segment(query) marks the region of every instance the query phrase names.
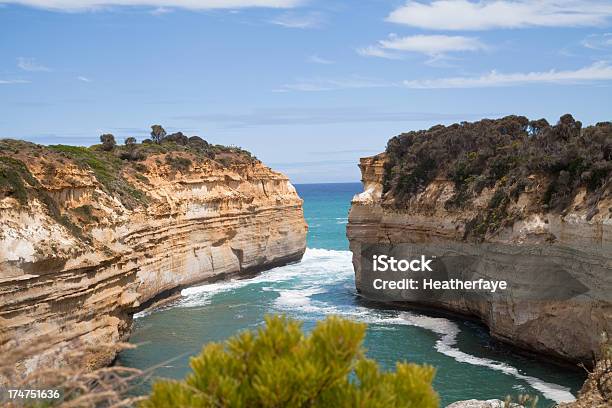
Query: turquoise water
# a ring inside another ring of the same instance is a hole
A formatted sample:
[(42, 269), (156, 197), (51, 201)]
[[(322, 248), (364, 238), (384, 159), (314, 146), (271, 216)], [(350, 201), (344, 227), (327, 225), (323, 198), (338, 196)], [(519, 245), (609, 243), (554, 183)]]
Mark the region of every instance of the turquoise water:
[[(130, 342), (139, 345), (136, 349), (124, 351), (119, 357), (118, 364), (145, 369), (156, 366), (155, 377), (182, 378), (188, 370), (188, 357), (197, 353), (205, 342), (223, 340), (240, 330), (257, 327), (267, 313), (283, 313), (303, 321), (306, 329), (311, 329), (315, 322), (331, 313), (369, 323), (365, 344), (367, 354), (386, 368), (392, 369), (398, 360), (430, 364), (438, 368), (434, 386), (441, 396), (442, 406), (458, 400), (476, 398), (480, 399), (501, 398), (509, 394), (529, 393), (539, 395), (541, 407), (548, 407), (557, 402), (571, 400), (585, 379), (580, 372), (520, 356), (492, 341), (485, 328), (473, 322), (407, 310), (399, 311), (378, 307), (359, 298), (355, 292), (351, 256), (345, 234), (348, 210), (352, 196), (361, 191), (361, 184), (296, 185), (304, 204), (305, 217), (309, 225), (308, 249), (302, 262), (267, 271), (251, 279), (210, 284), (184, 290), (180, 299), (169, 305), (136, 318)], [(146, 391), (148, 383), (139, 390)]]

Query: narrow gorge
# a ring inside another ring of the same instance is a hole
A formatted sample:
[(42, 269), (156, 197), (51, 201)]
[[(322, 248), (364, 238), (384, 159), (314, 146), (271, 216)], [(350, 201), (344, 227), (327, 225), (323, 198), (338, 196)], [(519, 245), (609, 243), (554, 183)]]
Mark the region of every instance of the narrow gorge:
[(13, 140), (0, 140), (0, 311), (0, 354), (29, 349), (17, 363), (16, 370), (22, 373), (60, 365), (75, 348), (87, 350), (85, 365), (96, 368), (111, 363), (116, 353), (114, 345), (129, 337), (133, 313), (150, 303), (195, 283), (250, 275), (262, 270), (300, 260), (305, 250), (307, 227), (303, 217), (302, 202), (287, 177), (270, 169), (242, 149), (210, 145), (198, 137), (189, 138), (178, 133), (166, 143), (118, 146), (107, 152), (102, 147), (44, 146)]

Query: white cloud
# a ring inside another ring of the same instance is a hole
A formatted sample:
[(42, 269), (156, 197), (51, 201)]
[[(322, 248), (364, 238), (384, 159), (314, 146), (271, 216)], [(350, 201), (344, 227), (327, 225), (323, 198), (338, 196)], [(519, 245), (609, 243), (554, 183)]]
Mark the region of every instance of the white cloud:
[(398, 37), (397, 35), (391, 34), (388, 39), (379, 41), (377, 45), (371, 46), (357, 50), (359, 54), (366, 56), (372, 56), (386, 58), (401, 58), (400, 52), (412, 52), (424, 54), (433, 57), (437, 60), (441, 59), (446, 53), (484, 50), (487, 47), (477, 39), (473, 37), (438, 35), (416, 35), (404, 37)]
[(375, 57), (391, 59), (400, 59), (403, 57), (400, 55), (395, 53), (391, 53), (386, 51), (379, 46), (369, 46), (367, 47), (360, 48), (356, 50), (358, 54), (363, 56), (370, 57)]
[(426, 64), (433, 67), (444, 68), (450, 68), (457, 67), (457, 65), (451, 62), (458, 59), (444, 54), (438, 54), (440, 55), (435, 55), (425, 61), (425, 65)]
[(540, 72), (514, 73), (505, 74), (494, 71), (484, 75), (476, 77), (456, 77), (422, 80), (407, 80), (402, 82), (405, 87), (416, 89), (470, 88), (497, 87), (542, 83), (568, 84), (591, 83), (597, 81), (608, 81), (612, 80), (612, 66), (608, 62), (600, 61), (586, 67), (580, 68), (576, 70), (566, 70), (562, 71), (552, 70)]
[(77, 79), (78, 80), (84, 82), (88, 82), (86, 83), (92, 82), (92, 80), (86, 77), (82, 76), (78, 76)]
[(387, 21), (426, 29), (443, 30), (483, 30), (497, 28), (552, 27), (596, 26), (605, 24), (612, 16), (612, 3), (608, 0), (481, 0), (477, 1), (461, 0), (435, 0), (428, 4), (415, 1), (407, 1), (405, 5), (396, 9), (387, 17)]
[(301, 79), (294, 83), (285, 85), (274, 91), (279, 92), (300, 91), (305, 92), (328, 91), (350, 89), (387, 88), (435, 89), (500, 87), (530, 84), (586, 84), (604, 81), (612, 81), (612, 64), (605, 61), (600, 61), (588, 66), (574, 70), (557, 70), (509, 73), (501, 73), (495, 70), (481, 76), (469, 77), (453, 77), (430, 79), (391, 81), (358, 76), (353, 76), (338, 79), (320, 78)]
[(587, 48), (599, 50), (605, 49), (612, 48), (612, 33), (603, 33), (605, 34), (593, 35), (589, 36), (582, 41), (582, 45)]
[(173, 11), (172, 9), (165, 7), (157, 7), (149, 12), (151, 15), (158, 16), (170, 13), (174, 12)]
[(0, 80), (0, 84), (22, 84), (29, 83), (31, 82), (27, 80), (17, 79), (12, 79), (8, 80)]
[(318, 56), (319, 55), (313, 55), (308, 58), (308, 61), (312, 63), (325, 65), (334, 64), (334, 61), (329, 60)]
[(298, 6), (302, 4), (305, 0), (0, 0), (0, 4), (16, 4), (53, 10), (76, 12), (100, 9), (105, 7), (122, 6), (140, 6), (160, 8), (179, 8), (193, 10), (220, 9), (232, 9), (253, 7), (276, 8), (290, 8)]
[(285, 85), (279, 89), (275, 90), (275, 92), (299, 91), (307, 92), (326, 91), (346, 89), (377, 88), (399, 86), (400, 84), (377, 79), (358, 76), (352, 76), (350, 77), (337, 79), (319, 78), (301, 79), (294, 83)]
[(589, 66), (573, 70), (557, 70), (510, 73), (501, 73), (495, 70), (481, 76), (469, 77), (453, 77), (430, 79), (395, 81), (383, 80), (359, 76), (352, 76), (338, 79), (330, 78), (316, 78), (302, 79), (290, 84), (285, 85), (274, 91), (279, 92), (299, 91), (305, 92), (330, 91), (348, 89), (386, 88), (436, 89), (500, 87), (542, 83), (557, 84), (584, 84), (605, 81), (612, 81), (612, 65), (605, 61), (599, 61)]
[(287, 28), (296, 28), (301, 29), (320, 28), (325, 22), (325, 17), (320, 13), (313, 12), (311, 13), (303, 14), (289, 13), (285, 13), (270, 21), (270, 23), (281, 26)]
[(36, 62), (35, 58), (17, 57), (17, 67), (23, 70), (32, 72), (41, 71), (50, 71), (49, 68)]
[(486, 48), (475, 38), (471, 37), (438, 35), (413, 35), (415, 36), (403, 37), (392, 36), (387, 40), (381, 40), (379, 45), (383, 48), (392, 50), (417, 52), (429, 55), (435, 55), (447, 52), (458, 51), (474, 51)]

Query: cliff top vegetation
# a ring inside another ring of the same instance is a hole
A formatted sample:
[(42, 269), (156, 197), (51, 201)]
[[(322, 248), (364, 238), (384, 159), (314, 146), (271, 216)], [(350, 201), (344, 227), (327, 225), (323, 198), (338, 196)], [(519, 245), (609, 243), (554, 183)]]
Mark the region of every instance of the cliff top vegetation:
[(0, 139), (0, 198), (11, 197), (16, 199), (20, 205), (27, 205), (31, 199), (35, 198), (46, 206), (49, 213), (54, 219), (69, 229), (75, 236), (85, 239), (76, 225), (84, 225), (96, 220), (91, 208), (87, 205), (71, 210), (69, 214), (61, 209), (50, 188), (46, 185), (52, 179), (54, 183), (69, 182), (62, 177), (67, 167), (74, 166), (85, 174), (91, 172), (107, 194), (118, 199), (126, 208), (133, 209), (149, 202), (149, 198), (135, 180), (145, 184), (150, 183), (146, 175), (149, 168), (144, 162), (169, 169), (170, 173), (187, 172), (196, 164), (208, 163), (221, 168), (251, 164), (259, 161), (250, 153), (238, 147), (214, 145), (197, 136), (188, 137), (181, 132), (167, 135), (163, 127), (154, 124), (151, 131), (151, 138), (138, 143), (134, 137), (126, 138), (124, 144), (118, 144), (112, 134), (104, 134), (100, 136), (101, 143), (88, 147), (65, 145), (52, 145), (46, 146), (20, 140), (8, 139)]
[[(451, 180), (455, 186), (454, 195), (444, 203), (447, 210), (461, 210), (469, 206), (487, 187), (495, 190), (485, 212), (469, 223), (465, 236), (481, 237), (513, 221), (517, 216), (508, 211), (510, 204), (517, 201), (520, 194), (527, 190), (541, 192), (535, 211), (562, 213), (568, 209), (579, 190), (586, 189), (589, 207), (588, 220), (597, 213), (596, 203), (606, 194), (610, 194), (612, 173), (612, 122), (603, 122), (586, 128), (567, 113), (553, 126), (544, 119), (530, 120), (522, 116), (508, 116), (500, 119), (458, 123), (448, 126), (438, 125), (426, 130), (407, 132), (392, 138), (387, 144), (383, 189), (385, 204), (399, 209), (408, 207), (410, 200), (436, 179)], [(536, 188), (535, 183), (544, 184), (544, 188)]]

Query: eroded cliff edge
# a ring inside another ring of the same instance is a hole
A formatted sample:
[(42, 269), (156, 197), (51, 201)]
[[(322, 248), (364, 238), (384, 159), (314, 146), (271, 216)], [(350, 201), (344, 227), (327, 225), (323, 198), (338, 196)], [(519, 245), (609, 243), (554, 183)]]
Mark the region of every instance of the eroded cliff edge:
[(107, 346), (126, 339), (130, 330), (133, 311), (160, 294), (199, 282), (241, 275), (299, 260), (305, 251), (306, 226), (300, 198), (286, 176), (272, 170), (240, 149), (209, 145), (201, 140), (189, 140), (181, 134), (174, 143), (120, 146), (108, 153), (99, 147), (40, 146), (18, 141), (0, 141), (0, 313), (0, 355), (32, 344), (33, 353), (20, 361), (18, 369), (23, 372), (56, 365), (76, 346), (89, 351), (86, 363), (92, 366), (108, 364), (114, 357), (114, 349)]
[[(585, 129), (568, 114), (555, 127), (541, 121), (532, 122), (520, 117), (436, 127), (429, 130), (401, 135), (391, 140), (386, 153), (362, 159), (360, 163), (364, 192), (353, 198), (347, 229), (356, 277), (356, 288), (367, 297), (385, 300), (385, 294), (368, 285), (372, 277), (362, 275), (361, 250), (364, 245), (387, 244), (391, 248), (403, 245), (411, 249), (412, 255), (436, 256), (436, 265), (444, 268), (448, 276), (469, 280), (478, 278), (507, 280), (512, 289), (497, 297), (484, 293), (476, 295), (458, 291), (455, 295), (420, 299), (419, 304), (477, 317), (488, 326), (493, 337), (522, 348), (575, 362), (591, 363), (600, 350), (601, 332), (612, 333), (612, 201), (610, 172), (612, 155), (612, 124), (604, 123)], [(543, 272), (552, 277), (550, 284), (562, 288), (566, 280), (581, 289), (566, 299), (542, 296), (547, 287), (539, 277)], [(415, 301), (408, 293), (399, 294), (406, 303)], [(437, 145), (444, 152), (427, 152), (437, 148), (427, 143)], [(386, 300), (398, 300), (396, 292)]]

